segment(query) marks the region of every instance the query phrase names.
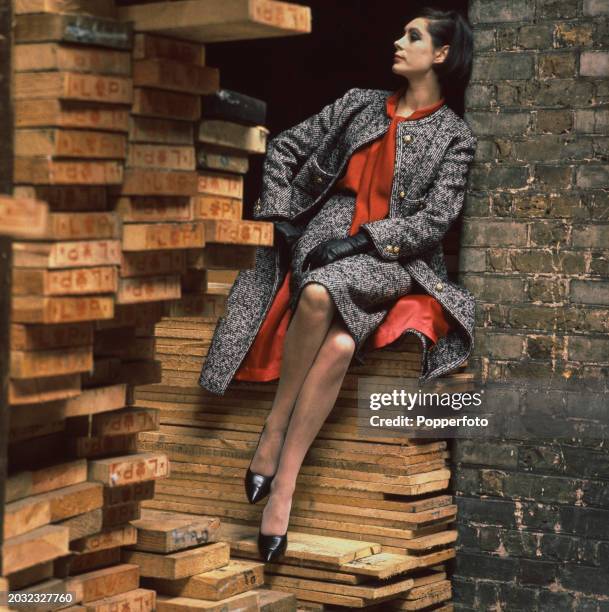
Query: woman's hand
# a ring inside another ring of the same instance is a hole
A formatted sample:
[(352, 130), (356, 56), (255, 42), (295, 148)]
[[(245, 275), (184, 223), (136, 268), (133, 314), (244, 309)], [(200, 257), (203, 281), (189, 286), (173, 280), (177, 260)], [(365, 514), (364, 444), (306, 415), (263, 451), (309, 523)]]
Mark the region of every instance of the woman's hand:
[(342, 258), (372, 250), (374, 246), (367, 233), (360, 231), (354, 235), (343, 239), (333, 239), (325, 242), (318, 245), (309, 252), (304, 260), (302, 269), (305, 271), (325, 265)]
[(279, 221), (274, 223), (274, 243), (284, 255), (289, 255), (291, 260), (294, 246), (304, 230), (287, 221)]

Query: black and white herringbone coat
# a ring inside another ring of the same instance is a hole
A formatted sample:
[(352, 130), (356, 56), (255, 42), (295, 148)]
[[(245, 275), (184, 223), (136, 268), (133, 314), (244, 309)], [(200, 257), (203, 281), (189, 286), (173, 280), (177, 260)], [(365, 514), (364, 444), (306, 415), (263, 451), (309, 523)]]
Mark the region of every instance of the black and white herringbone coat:
[[(410, 330), (421, 340), (423, 352), (420, 382), (448, 373), (465, 361), (473, 349), (475, 298), (466, 288), (448, 281), (441, 240), (462, 209), (469, 167), (474, 157), (477, 140), (467, 123), (445, 104), (428, 116), (399, 123), (397, 128), (395, 165), (389, 212), (386, 218), (362, 224), (361, 229), (369, 233), (376, 250), (373, 257), (388, 262), (396, 262), (451, 314), (458, 325), (431, 347), (427, 337), (416, 330)], [(280, 133), (268, 142), (260, 196), (253, 210), (256, 220), (286, 219), (298, 225), (314, 218), (331, 197), (340, 197), (333, 188), (337, 180), (343, 175), (350, 157), (357, 149), (383, 135), (392, 123), (386, 112), (386, 101), (393, 91), (354, 88), (310, 118)], [(199, 380), (201, 386), (216, 394), (224, 394), (252, 344), (288, 269), (275, 247), (256, 247), (255, 268), (240, 271), (228, 296), (226, 314), (219, 319)], [(389, 277), (378, 289), (393, 292)], [(353, 261), (373, 255), (356, 255), (343, 261)]]

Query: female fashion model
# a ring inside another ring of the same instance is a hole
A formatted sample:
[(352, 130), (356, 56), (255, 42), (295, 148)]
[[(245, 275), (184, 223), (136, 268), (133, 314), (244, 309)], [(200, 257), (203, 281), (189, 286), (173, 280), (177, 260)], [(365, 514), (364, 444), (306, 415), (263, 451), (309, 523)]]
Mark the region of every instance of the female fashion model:
[(467, 174), (478, 142), (466, 122), (445, 104), (445, 95), (455, 80), (463, 89), (470, 78), (473, 40), (469, 24), (458, 12), (424, 8), (407, 24), (394, 44), (393, 73), (404, 78), (404, 85), (396, 91), (353, 89), (312, 117), (272, 139), (267, 150), (261, 195), (253, 217), (274, 222), (275, 247), (257, 248), (255, 269), (241, 271), (227, 299), (227, 315), (219, 320), (199, 383), (213, 392), (222, 394), (231, 380), (279, 380), (276, 394), (245, 478), (245, 490), (251, 504), (268, 496), (257, 538), (261, 558), (270, 562), (285, 552), (290, 512), (297, 479), (304, 458), (335, 403), (349, 365), (369, 351), (394, 342), (407, 332), (417, 335), (423, 347), (423, 380), (449, 372), (465, 360), (473, 346), (474, 298), (468, 291), (447, 279), (441, 240), (462, 209)]

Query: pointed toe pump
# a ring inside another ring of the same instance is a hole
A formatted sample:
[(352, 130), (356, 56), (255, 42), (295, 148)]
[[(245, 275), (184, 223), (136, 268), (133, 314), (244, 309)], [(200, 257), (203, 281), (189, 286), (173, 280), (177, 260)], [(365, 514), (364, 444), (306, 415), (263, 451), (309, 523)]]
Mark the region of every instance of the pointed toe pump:
[(258, 549), (262, 559), (266, 562), (270, 562), (275, 560), (284, 554), (287, 548), (288, 542), (287, 532), (282, 535), (271, 535), (262, 534), (259, 529), (258, 536)]
[[(271, 485), (274, 475), (267, 476), (251, 471), (251, 462), (247, 470), (244, 481), (247, 498), (251, 504), (255, 504), (269, 494)], [(260, 442), (265, 425), (262, 430), (254, 454), (254, 456)]]

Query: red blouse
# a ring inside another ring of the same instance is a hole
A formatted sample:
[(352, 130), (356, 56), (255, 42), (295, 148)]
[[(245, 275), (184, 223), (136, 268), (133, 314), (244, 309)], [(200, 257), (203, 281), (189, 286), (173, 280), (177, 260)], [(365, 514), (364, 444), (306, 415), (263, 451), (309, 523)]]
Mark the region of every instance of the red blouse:
[[(389, 211), (389, 199), (392, 185), (395, 160), (395, 140), (398, 124), (402, 121), (417, 119), (429, 115), (444, 104), (444, 98), (434, 104), (417, 110), (407, 117), (395, 115), (397, 106), (406, 87), (402, 87), (387, 99), (386, 112), (392, 120), (388, 130), (380, 137), (355, 152), (350, 158), (346, 173), (335, 185), (340, 189), (348, 189), (356, 195), (355, 208), (349, 235), (357, 233), (361, 224), (385, 218)], [(292, 312), (288, 306), (291, 269), (289, 269), (280, 287), (251, 347), (235, 375), (235, 379), (262, 382), (279, 378), (284, 339)], [(367, 348), (372, 349), (380, 348), (394, 342), (407, 328), (413, 328), (423, 333), (434, 343), (450, 330), (451, 325), (440, 304), (434, 297), (427, 294), (414, 294), (410, 293), (397, 299), (381, 323), (366, 341)]]

